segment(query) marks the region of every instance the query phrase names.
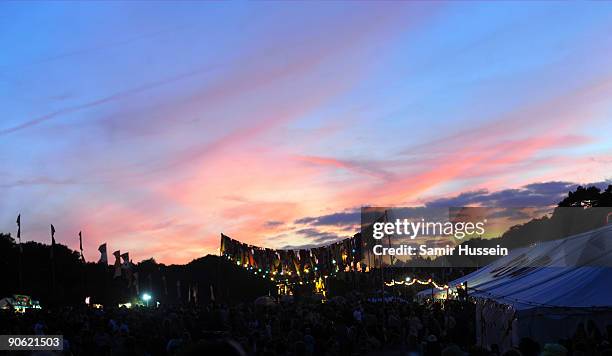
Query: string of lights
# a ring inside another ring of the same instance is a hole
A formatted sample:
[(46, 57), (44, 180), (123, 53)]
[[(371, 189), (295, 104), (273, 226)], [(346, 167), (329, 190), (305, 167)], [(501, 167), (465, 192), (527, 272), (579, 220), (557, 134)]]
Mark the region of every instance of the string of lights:
[(409, 286), (413, 285), (416, 283), (423, 285), (429, 285), (429, 284), (433, 285), (436, 289), (443, 290), (447, 289), (450, 287), (448, 285), (444, 284), (445, 285), (440, 285), (435, 282), (431, 278), (427, 280), (420, 280), (416, 278), (405, 277), (407, 279), (398, 281), (394, 280), (390, 282), (385, 282), (385, 286), (391, 287), (392, 286), (398, 285)]
[[(289, 270), (287, 271), (271, 271), (268, 269), (264, 269), (252, 266), (246, 263), (242, 264), (238, 261), (237, 261), (236, 265), (252, 273), (265, 279), (268, 279), (273, 282), (286, 282), (292, 284), (296, 284), (315, 283), (319, 277), (327, 278), (331, 276), (335, 277), (339, 271), (338, 269), (329, 275), (321, 275), (318, 271), (317, 267), (311, 270), (309, 269), (305, 269), (301, 272), (299, 271), (293, 272)], [(300, 279), (300, 281), (295, 282), (291, 282), (290, 279)], [(228, 260), (232, 260), (231, 256), (227, 255), (225, 256)], [(316, 277), (311, 281), (309, 277)]]

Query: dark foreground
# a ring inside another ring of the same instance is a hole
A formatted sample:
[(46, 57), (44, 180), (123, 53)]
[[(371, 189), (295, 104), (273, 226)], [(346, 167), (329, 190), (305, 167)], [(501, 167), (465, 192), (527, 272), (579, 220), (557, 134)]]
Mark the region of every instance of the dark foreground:
[[(318, 355), (501, 355), (494, 345), (490, 350), (475, 345), (474, 304), (455, 301), (430, 304), (404, 303), (386, 303), (383, 310), (381, 303), (371, 303), (361, 298), (340, 298), (326, 303), (304, 302), (268, 306), (251, 304), (243, 304), (235, 306), (213, 305), (204, 308), (188, 307), (173, 307), (122, 309), (63, 308), (56, 310), (42, 310), (19, 315), (9, 311), (0, 311), (0, 330), (2, 334), (60, 334), (65, 336), (65, 355)], [(612, 355), (610, 346), (612, 327), (600, 331), (587, 325), (576, 332), (574, 338), (551, 345), (540, 345), (531, 339), (523, 339), (519, 348), (507, 351), (503, 355)], [(54, 354), (43, 352), (36, 355)]]

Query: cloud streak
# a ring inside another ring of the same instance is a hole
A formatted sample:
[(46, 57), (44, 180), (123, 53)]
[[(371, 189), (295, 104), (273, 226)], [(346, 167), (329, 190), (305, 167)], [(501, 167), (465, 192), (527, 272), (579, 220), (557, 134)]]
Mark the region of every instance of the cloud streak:
[[(611, 146), (607, 136), (612, 85), (606, 34), (611, 18), (571, 6), (551, 13), (546, 4), (530, 9), (506, 3), (501, 10), (480, 4), (370, 3), (231, 4), (185, 3), (178, 7), (122, 5), (123, 12), (106, 3), (59, 7), (50, 12), (32, 11), (26, 3), (16, 5), (21, 16), (8, 15), (7, 45), (13, 49), (0, 62), (3, 68), (29, 67), (7, 83), (1, 81), (0, 176), (0, 231), (14, 231), (15, 214), (22, 213), (25, 238), (46, 241), (48, 223), (55, 223), (60, 240), (75, 248), (77, 231), (84, 231), (87, 259), (97, 258), (96, 246), (105, 241), (113, 249), (129, 250), (134, 259), (153, 257), (165, 263), (179, 263), (217, 251), (220, 232), (249, 243), (271, 247), (313, 246), (351, 235), (359, 225), (359, 206), (450, 204), (551, 204), (576, 183), (608, 180)], [(37, 71), (36, 58), (43, 58), (44, 66)], [(566, 15), (577, 20), (568, 25)]]

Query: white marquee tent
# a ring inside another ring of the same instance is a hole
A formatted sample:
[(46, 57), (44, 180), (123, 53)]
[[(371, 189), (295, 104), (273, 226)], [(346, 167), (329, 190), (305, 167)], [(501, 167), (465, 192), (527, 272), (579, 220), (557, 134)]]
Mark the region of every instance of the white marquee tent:
[[(479, 298), (476, 319), (479, 326), (477, 332), (481, 344), (486, 345), (496, 343), (503, 347), (517, 344), (520, 337), (528, 336), (543, 342), (548, 342), (571, 336), (579, 325), (592, 321), (596, 323), (602, 331), (606, 324), (612, 324), (612, 223), (601, 228), (563, 239), (545, 242), (514, 250), (508, 255), (470, 274), (449, 283), (451, 287), (467, 281), (469, 296)], [(423, 291), (423, 296), (427, 295), (430, 291)]]

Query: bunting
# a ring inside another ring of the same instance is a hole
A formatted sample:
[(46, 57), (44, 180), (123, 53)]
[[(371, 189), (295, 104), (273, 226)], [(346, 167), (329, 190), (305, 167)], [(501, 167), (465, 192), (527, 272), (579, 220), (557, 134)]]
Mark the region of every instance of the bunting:
[(274, 276), (278, 274), (285, 276), (303, 276), (308, 274), (329, 275), (344, 271), (360, 271), (363, 264), (363, 243), (360, 232), (352, 237), (324, 246), (310, 249), (288, 250), (275, 250), (246, 244), (221, 233), (220, 254), (238, 265), (255, 271), (255, 273)]

